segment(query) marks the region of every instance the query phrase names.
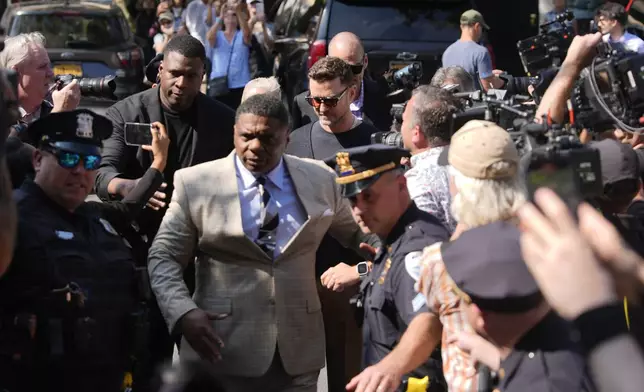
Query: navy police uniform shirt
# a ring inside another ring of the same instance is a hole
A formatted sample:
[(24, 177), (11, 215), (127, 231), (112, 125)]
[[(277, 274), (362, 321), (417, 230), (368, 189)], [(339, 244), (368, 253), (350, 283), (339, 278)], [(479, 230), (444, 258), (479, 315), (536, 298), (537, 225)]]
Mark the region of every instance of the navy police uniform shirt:
[[(541, 306), (544, 300), (534, 279), (523, 261), (520, 244), (520, 232), (515, 223), (508, 221), (500, 221), (471, 229), (463, 233), (457, 240), (442, 245), (442, 253), (447, 272), (466, 303), (475, 303), (482, 311), (503, 314), (520, 314)], [(497, 379), (488, 389), (500, 392), (567, 392), (592, 391), (586, 370), (580, 344), (574, 341), (572, 325), (551, 311), (515, 344), (511, 353), (501, 363)]]
[(509, 356), (501, 361), (498, 377), (498, 389), (502, 392), (568, 392), (572, 391), (589, 392), (594, 391), (586, 371), (585, 358), (579, 345), (571, 339), (571, 325), (553, 312), (551, 312), (517, 342)]
[[(418, 269), (420, 257), (424, 248), (436, 242), (448, 240), (449, 234), (440, 222), (429, 214), (420, 210), (412, 203), (389, 234), (375, 258), (373, 269), (361, 285), (361, 290), (364, 300), (363, 351), (364, 367), (374, 365), (392, 351), (415, 316), (420, 313), (428, 312), (425, 297), (416, 291), (415, 286), (420, 273)], [(423, 377), (428, 374), (432, 378), (440, 373), (440, 363), (430, 359), (431, 364), (414, 372), (414, 376)]]

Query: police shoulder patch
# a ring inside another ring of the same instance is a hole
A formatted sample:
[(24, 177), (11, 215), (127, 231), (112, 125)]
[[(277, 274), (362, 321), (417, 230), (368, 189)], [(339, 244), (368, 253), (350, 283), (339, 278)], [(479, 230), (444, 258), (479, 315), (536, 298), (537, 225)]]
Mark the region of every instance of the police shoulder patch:
[(405, 268), (408, 274), (417, 282), (419, 281), (421, 273), (421, 262), (423, 251), (415, 251), (407, 254), (404, 260), (405, 264)]

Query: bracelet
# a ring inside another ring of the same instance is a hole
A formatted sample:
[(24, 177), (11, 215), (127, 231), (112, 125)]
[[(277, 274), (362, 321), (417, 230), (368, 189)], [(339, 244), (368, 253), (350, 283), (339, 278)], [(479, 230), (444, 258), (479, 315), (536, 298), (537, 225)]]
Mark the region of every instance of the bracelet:
[(573, 324), (579, 334), (579, 340), (583, 347), (587, 354), (604, 342), (616, 336), (629, 333), (625, 320), (624, 308), (621, 303), (613, 303), (613, 304), (602, 306), (585, 312), (574, 320)]

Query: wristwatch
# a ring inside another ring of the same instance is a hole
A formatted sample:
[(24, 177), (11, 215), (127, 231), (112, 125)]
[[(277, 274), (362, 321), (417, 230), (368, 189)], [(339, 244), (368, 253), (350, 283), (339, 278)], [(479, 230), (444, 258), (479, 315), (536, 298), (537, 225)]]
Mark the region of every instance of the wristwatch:
[(359, 262), (356, 266), (356, 268), (360, 278), (360, 280), (363, 280), (368, 275), (369, 271), (368, 263), (365, 261), (361, 262)]

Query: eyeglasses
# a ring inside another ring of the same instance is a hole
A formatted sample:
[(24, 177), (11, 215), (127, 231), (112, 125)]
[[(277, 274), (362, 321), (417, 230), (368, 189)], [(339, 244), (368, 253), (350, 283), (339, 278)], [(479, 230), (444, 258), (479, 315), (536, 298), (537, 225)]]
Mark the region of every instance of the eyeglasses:
[(360, 64), (356, 64), (352, 65), (350, 64), (351, 69), (353, 74), (355, 75), (359, 74), (363, 71), (364, 67), (364, 64), (362, 63)]
[(54, 148), (47, 148), (46, 150), (56, 157), (59, 165), (66, 169), (72, 169), (78, 166), (82, 160), (85, 170), (92, 171), (98, 169), (101, 162), (101, 155), (84, 155), (76, 153), (66, 151)]
[(308, 96), (304, 99), (313, 107), (317, 109), (323, 104), (329, 107), (335, 107), (338, 103), (343, 97), (346, 93), (350, 87), (348, 87), (338, 94), (334, 96), (328, 97), (314, 97)]

